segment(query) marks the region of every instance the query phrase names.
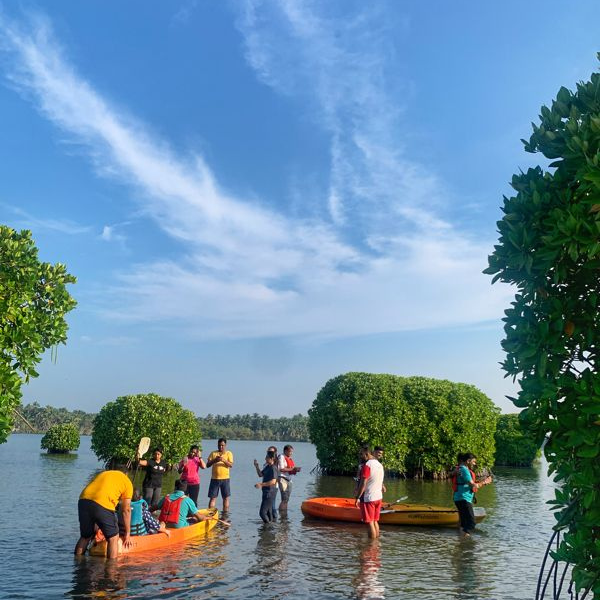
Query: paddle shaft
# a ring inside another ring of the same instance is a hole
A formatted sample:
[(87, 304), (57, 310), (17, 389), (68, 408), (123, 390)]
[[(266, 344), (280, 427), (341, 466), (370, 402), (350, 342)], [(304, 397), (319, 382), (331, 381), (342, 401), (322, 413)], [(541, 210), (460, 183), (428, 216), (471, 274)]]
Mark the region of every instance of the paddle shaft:
[(146, 437), (141, 437), (136, 454), (137, 461), (136, 462), (136, 468), (132, 479), (132, 483), (135, 484), (135, 480), (139, 469), (139, 460), (143, 454), (144, 454), (148, 451), (150, 444), (150, 438)]

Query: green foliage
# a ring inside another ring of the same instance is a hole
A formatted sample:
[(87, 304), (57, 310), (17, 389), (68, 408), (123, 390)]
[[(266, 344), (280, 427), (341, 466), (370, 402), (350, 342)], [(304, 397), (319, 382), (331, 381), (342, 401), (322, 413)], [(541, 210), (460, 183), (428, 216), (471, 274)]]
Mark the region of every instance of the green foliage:
[(515, 285), (517, 292), (510, 308), (505, 311), (504, 368), (507, 374), (520, 379), (520, 392), (513, 402), (523, 410), (523, 417), (535, 433), (538, 444), (548, 431), (551, 439), (544, 449), (552, 472), (559, 485), (554, 502), (558, 528), (564, 528), (564, 537), (556, 556), (574, 564), (573, 577), (579, 591), (593, 586), (594, 598), (600, 598), (600, 580), (594, 579), (600, 570), (600, 544), (598, 526), (600, 519), (600, 377), (598, 370), (600, 339), (599, 285), (600, 251), (600, 74), (594, 73), (589, 81), (578, 84), (575, 93), (562, 87), (550, 108), (542, 107), (539, 126), (534, 124), (530, 141), (524, 141), (527, 152), (539, 152), (551, 160), (549, 172), (537, 167), (514, 176), (511, 183), (517, 195), (504, 199), (504, 217), (498, 224), (500, 238), (486, 270), (495, 279)]
[(240, 415), (228, 415), (222, 416), (209, 414), (203, 418), (199, 416), (198, 420), (205, 439), (216, 439), (223, 436), (227, 439), (282, 441), (308, 441), (308, 417), (299, 414), (289, 417), (273, 418), (255, 413)]
[(190, 445), (195, 443), (200, 444), (201, 434), (197, 420), (193, 413), (185, 409), (175, 400), (150, 393), (118, 397), (115, 401), (107, 403), (95, 418), (91, 447), (99, 459), (107, 461), (113, 459), (123, 462), (134, 458), (141, 437), (151, 437), (151, 449), (157, 446), (163, 447), (164, 460), (168, 463), (174, 463), (188, 452)]
[[(91, 435), (93, 428), (93, 421), (96, 415), (79, 410), (71, 411), (65, 408), (56, 408), (48, 405), (44, 407), (35, 402), (21, 407), (19, 411), (34, 428), (36, 432), (43, 433), (47, 431), (51, 426), (66, 423), (71, 423), (76, 426), (80, 435)], [(31, 431), (22, 420), (16, 418), (12, 432), (19, 433), (30, 433)]]
[(443, 476), (449, 466), (455, 464), (457, 453), (468, 451), (476, 454), (482, 468), (492, 467), (494, 452), (494, 432), (498, 410), (491, 400), (473, 386), (420, 377), (405, 378), (391, 375), (362, 373), (346, 373), (328, 381), (318, 394), (309, 412), (309, 430), (311, 439), (317, 448), (317, 454), (321, 467), (328, 473), (354, 473), (357, 463), (357, 451), (361, 444), (382, 445), (386, 450), (386, 467), (389, 471), (417, 476)]
[(77, 426), (71, 423), (64, 423), (51, 426), (41, 440), (41, 449), (47, 449), (49, 453), (65, 453), (79, 448), (80, 442), (79, 432)]
[(518, 414), (503, 414), (498, 419), (495, 437), (496, 448), (495, 463), (498, 466), (531, 466), (535, 460), (540, 454), (540, 445), (536, 442), (535, 435), (528, 431), (526, 427), (521, 423)]
[(59, 263), (53, 265), (39, 261), (37, 249), (29, 231), (18, 232), (6, 226), (0, 226), (0, 443), (5, 442), (13, 424), (13, 411), (20, 403), (22, 385), (38, 375), (35, 369), (44, 351), (66, 341), (68, 328), (64, 317), (77, 304), (67, 291), (66, 285), (77, 280), (68, 274), (65, 266)]

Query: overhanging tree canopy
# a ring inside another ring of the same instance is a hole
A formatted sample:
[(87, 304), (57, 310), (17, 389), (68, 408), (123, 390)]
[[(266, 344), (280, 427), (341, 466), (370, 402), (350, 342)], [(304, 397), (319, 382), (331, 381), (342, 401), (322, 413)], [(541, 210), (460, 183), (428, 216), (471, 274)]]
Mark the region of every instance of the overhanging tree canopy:
[(20, 404), (22, 384), (39, 375), (35, 369), (44, 351), (66, 341), (68, 327), (64, 316), (77, 305), (68, 292), (65, 286), (77, 280), (67, 272), (65, 265), (58, 263), (54, 265), (39, 261), (37, 249), (29, 231), (25, 230), (18, 232), (6, 226), (0, 226), (0, 443), (5, 442), (12, 428), (13, 410)]
[(504, 370), (515, 378), (520, 378), (520, 393), (512, 402), (522, 409), (523, 421), (536, 432), (538, 444), (547, 432), (552, 433), (544, 452), (559, 485), (556, 490), (557, 528), (564, 530), (563, 540), (555, 556), (574, 565), (573, 576), (578, 590), (593, 589), (594, 598), (600, 598), (600, 460), (600, 374), (598, 370), (600, 332), (600, 74), (594, 73), (589, 81), (578, 84), (575, 93), (562, 87), (550, 109), (542, 106), (539, 125), (533, 125), (533, 134), (524, 147), (529, 152), (539, 152), (552, 161), (548, 171), (538, 167), (513, 176), (512, 183), (517, 195), (504, 199), (504, 217), (498, 224), (500, 238), (486, 270), (495, 279), (515, 285), (517, 292), (510, 308), (505, 311)]

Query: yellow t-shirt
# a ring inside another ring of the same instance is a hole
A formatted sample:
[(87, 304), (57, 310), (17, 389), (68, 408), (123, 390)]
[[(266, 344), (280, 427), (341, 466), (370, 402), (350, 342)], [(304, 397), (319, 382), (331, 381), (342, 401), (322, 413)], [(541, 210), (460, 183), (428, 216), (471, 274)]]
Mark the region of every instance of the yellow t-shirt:
[(117, 505), (120, 500), (131, 499), (133, 495), (133, 487), (131, 482), (127, 476), (121, 471), (110, 470), (102, 472), (98, 475), (85, 487), (80, 496), (80, 499), (86, 499), (94, 501), (109, 510), (116, 510)]
[[(212, 479), (217, 479), (221, 480), (230, 478), (229, 472), (230, 468), (226, 467), (221, 461), (212, 465)], [(208, 461), (209, 461), (220, 456), (233, 464), (233, 454), (227, 450), (222, 453), (218, 451), (214, 451), (209, 454)]]

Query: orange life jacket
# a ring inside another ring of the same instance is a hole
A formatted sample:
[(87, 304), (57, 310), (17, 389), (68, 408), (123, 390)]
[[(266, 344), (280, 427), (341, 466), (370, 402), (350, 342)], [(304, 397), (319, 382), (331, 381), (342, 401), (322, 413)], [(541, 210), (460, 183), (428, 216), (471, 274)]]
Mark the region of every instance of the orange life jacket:
[[(452, 478), (452, 486), (453, 492), (457, 492), (458, 488), (458, 472), (459, 466), (458, 464), (455, 468), (453, 477)], [(471, 475), (472, 481), (476, 483), (476, 476), (474, 472), (470, 469), (468, 469)]]
[(170, 500), (169, 495), (166, 495), (163, 504), (159, 518), (159, 521), (162, 521), (168, 524), (177, 524), (179, 521), (181, 504), (186, 495), (184, 495), (174, 500)]

